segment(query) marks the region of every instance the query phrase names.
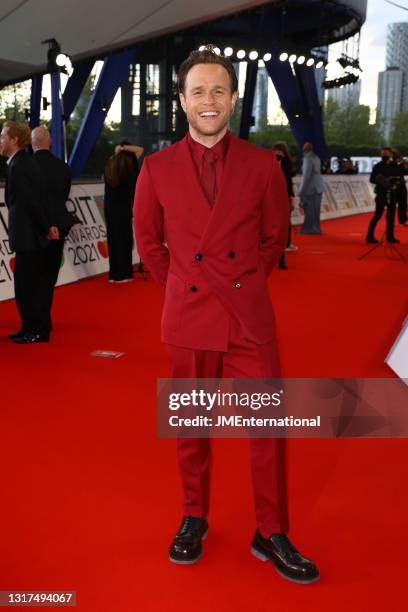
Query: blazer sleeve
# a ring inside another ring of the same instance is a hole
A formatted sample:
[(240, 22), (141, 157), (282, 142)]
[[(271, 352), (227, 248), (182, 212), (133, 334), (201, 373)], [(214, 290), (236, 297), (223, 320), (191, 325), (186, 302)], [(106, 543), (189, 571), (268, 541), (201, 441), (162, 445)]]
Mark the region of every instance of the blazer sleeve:
[(155, 280), (162, 286), (166, 286), (170, 260), (169, 249), (165, 246), (164, 227), (164, 220), (163, 209), (157, 197), (149, 169), (148, 159), (146, 158), (143, 164), (136, 186), (134, 204), (134, 218), (136, 242), (141, 259), (146, 265)]
[(277, 263), (284, 249), (288, 237), (289, 215), (288, 196), (286, 182), (285, 178), (279, 164), (275, 158), (274, 158), (267, 186), (264, 195), (262, 203), (262, 212), (260, 254), (263, 264), (266, 276), (268, 276)]
[(47, 218), (46, 211), (46, 197), (45, 182), (40, 171), (32, 160), (30, 159), (20, 163), (17, 168), (16, 179), (18, 183), (18, 188), (20, 199), (26, 210), (32, 223), (42, 237), (47, 236), (49, 230), (50, 224)]
[(309, 156), (304, 159), (302, 170), (302, 179), (298, 194), (300, 196), (305, 195), (304, 191), (307, 189), (309, 183), (312, 176), (313, 163), (311, 157)]

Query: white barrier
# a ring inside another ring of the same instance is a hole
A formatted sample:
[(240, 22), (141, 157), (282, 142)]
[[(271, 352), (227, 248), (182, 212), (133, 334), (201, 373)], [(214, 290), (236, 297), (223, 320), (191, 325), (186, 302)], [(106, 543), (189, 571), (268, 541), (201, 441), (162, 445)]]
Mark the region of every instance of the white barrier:
[[(63, 262), (59, 276), (58, 285), (66, 284), (87, 277), (93, 276), (108, 271), (108, 253), (106, 237), (106, 230), (103, 211), (103, 199), (104, 187), (102, 182), (74, 184), (67, 205), (68, 210), (76, 213), (83, 223), (81, 226), (74, 226), (65, 242)], [(322, 220), (366, 212), (374, 209), (373, 193), (367, 175), (333, 176), (324, 176), (326, 188), (322, 203)], [(8, 215), (4, 200), (4, 189), (0, 187), (0, 301), (14, 297), (13, 280), (14, 257), (9, 248), (7, 228)], [(303, 211), (296, 206), (292, 214), (292, 224), (303, 223)], [(301, 177), (296, 177), (294, 181), (295, 193), (299, 186)], [(137, 261), (138, 256), (134, 246), (133, 261)]]
[[(374, 199), (373, 188), (369, 181), (369, 175), (324, 175), (325, 190), (322, 201), (321, 219), (325, 220), (373, 211), (375, 207)], [(295, 200), (295, 209), (292, 214), (291, 219), (293, 224), (299, 224), (303, 222), (303, 212), (298, 206), (298, 197)], [(302, 178), (299, 176), (294, 178), (294, 189), (296, 195)]]
[[(58, 280), (58, 285), (63, 285), (87, 277), (91, 277), (108, 271), (109, 267), (105, 223), (103, 209), (103, 202), (104, 184), (100, 183), (73, 184), (67, 206), (68, 210), (75, 213), (82, 222), (82, 225), (77, 225), (72, 228), (65, 242), (63, 261)], [(8, 214), (4, 201), (4, 189), (0, 188), (0, 301), (14, 297), (13, 278), (14, 256), (9, 247), (7, 229)], [(134, 246), (133, 261), (137, 261), (137, 254)]]

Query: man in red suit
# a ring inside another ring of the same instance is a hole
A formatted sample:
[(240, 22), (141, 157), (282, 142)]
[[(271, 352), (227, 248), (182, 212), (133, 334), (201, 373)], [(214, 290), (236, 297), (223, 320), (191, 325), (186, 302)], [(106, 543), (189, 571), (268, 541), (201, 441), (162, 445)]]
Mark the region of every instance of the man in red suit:
[[(162, 339), (169, 351), (173, 378), (218, 378), (224, 373), (236, 378), (271, 378), (280, 376), (274, 317), (267, 286), (267, 277), (276, 264), (285, 246), (288, 222), (288, 196), (284, 178), (274, 155), (237, 138), (227, 130), (237, 97), (237, 78), (230, 60), (207, 49), (190, 53), (179, 69), (180, 100), (189, 124), (189, 132), (183, 140), (145, 159), (135, 193), (135, 229), (139, 253), (154, 277), (166, 290), (162, 322)], [(249, 439), (250, 456), (257, 528), (252, 545), (252, 554), (263, 560), (270, 560), (282, 576), (300, 583), (311, 583), (319, 578), (316, 566), (293, 547), (286, 534), (288, 527), (283, 439)], [(180, 564), (194, 563), (202, 555), (202, 542), (208, 531), (207, 519), (210, 481), (210, 440), (178, 438), (177, 454), (184, 495), (184, 519), (170, 547), (170, 560)]]

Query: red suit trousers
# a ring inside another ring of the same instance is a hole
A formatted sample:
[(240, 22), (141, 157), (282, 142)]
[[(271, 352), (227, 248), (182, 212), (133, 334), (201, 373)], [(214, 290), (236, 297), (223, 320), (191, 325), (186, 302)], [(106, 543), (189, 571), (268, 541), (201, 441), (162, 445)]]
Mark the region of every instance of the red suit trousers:
[[(224, 375), (231, 378), (276, 378), (280, 376), (279, 357), (275, 341), (262, 345), (258, 345), (243, 338), (238, 324), (231, 319), (228, 348), (227, 352), (189, 349), (166, 344), (169, 353), (173, 378), (218, 378)], [(252, 484), (257, 527), (265, 538), (274, 533), (285, 532), (289, 529), (287, 506), (285, 456), (285, 440), (270, 438), (255, 439), (249, 438)], [(206, 518), (209, 510), (210, 477), (211, 467), (211, 440), (207, 438), (178, 438), (177, 443), (177, 456), (183, 491), (183, 515)]]

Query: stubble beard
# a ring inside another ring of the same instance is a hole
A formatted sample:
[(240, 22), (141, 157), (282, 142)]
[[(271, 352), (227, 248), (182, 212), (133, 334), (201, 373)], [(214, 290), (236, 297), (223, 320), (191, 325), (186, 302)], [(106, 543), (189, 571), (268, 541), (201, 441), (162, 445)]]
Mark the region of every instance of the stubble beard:
[(189, 125), (196, 131), (198, 135), (203, 136), (216, 136), (223, 132), (228, 127), (232, 112), (229, 116), (225, 117), (221, 124), (219, 124), (216, 126), (208, 126), (208, 129), (204, 131), (200, 124), (193, 115), (187, 112), (187, 120)]

